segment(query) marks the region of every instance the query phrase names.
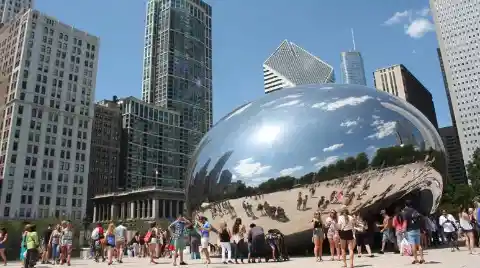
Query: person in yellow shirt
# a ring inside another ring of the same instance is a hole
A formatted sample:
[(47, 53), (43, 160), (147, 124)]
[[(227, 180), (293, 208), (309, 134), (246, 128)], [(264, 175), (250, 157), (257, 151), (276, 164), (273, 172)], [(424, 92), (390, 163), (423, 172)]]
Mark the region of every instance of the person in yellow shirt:
[(33, 224), (29, 225), (27, 225), (26, 229), (27, 231), (25, 240), (26, 244), (26, 255), (24, 263), (24, 268), (32, 268), (37, 261), (38, 257), (38, 255), (39, 239), (36, 230), (36, 226)]

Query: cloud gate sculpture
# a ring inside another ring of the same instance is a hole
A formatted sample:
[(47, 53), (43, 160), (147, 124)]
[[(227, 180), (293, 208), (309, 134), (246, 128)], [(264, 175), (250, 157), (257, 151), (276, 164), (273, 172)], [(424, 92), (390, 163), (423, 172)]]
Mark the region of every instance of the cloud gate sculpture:
[[(252, 221), (266, 229), (276, 228), (296, 242), (301, 240), (311, 242), (311, 221), (314, 211), (321, 211), (326, 218), (328, 211), (346, 206), (352, 211), (363, 213), (364, 218), (377, 217), (381, 209), (391, 209), (402, 204), (407, 198), (413, 201), (420, 211), (427, 214), (435, 211), (439, 203), (443, 187), (443, 177), (446, 172), (445, 151), (440, 137), (434, 127), (425, 116), (410, 104), (394, 96), (364, 86), (327, 84), (289, 88), (270, 93), (255, 101), (243, 105), (220, 120), (203, 138), (193, 156), (188, 170), (186, 197), (187, 213), (205, 215), (214, 227), (224, 221), (231, 227), (236, 217), (242, 218), (247, 227)], [(296, 236), (303, 233), (302, 239)]]

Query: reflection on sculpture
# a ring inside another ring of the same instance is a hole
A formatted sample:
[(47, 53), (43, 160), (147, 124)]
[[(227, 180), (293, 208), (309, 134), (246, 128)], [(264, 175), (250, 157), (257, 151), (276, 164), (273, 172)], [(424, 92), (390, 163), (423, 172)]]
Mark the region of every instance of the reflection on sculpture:
[(201, 213), (210, 218), (212, 223), (225, 221), (231, 225), (236, 217), (265, 226), (273, 225), (287, 236), (309, 230), (312, 213), (318, 210), (322, 212), (346, 206), (352, 211), (359, 211), (365, 214), (378, 214), (378, 210), (398, 204), (407, 197), (413, 200), (422, 212), (429, 213), (435, 210), (440, 200), (446, 168), (443, 144), (437, 132), (429, 120), (411, 105), (396, 97), (363, 86), (330, 84), (294, 87), (273, 92), (256, 101), (241, 106), (219, 121), (206, 135), (195, 152), (189, 168), (187, 187), (187, 209), (189, 213)]

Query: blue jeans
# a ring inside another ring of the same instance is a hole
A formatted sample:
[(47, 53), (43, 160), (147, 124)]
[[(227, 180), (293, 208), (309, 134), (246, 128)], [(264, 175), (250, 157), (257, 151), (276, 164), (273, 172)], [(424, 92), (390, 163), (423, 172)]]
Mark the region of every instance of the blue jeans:
[(55, 261), (59, 256), (59, 245), (57, 244), (53, 244), (51, 245), (52, 253), (52, 257)]
[(412, 245), (420, 245), (421, 241), (420, 242), (421, 234), (420, 230), (409, 230), (411, 231), (407, 231), (406, 235), (408, 242)]

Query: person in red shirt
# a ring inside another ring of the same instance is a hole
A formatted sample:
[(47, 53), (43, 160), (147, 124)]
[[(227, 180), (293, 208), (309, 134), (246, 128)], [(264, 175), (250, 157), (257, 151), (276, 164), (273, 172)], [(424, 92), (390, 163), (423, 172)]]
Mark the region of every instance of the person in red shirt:
[(393, 219), (392, 225), (395, 230), (395, 232), (397, 243), (397, 245), (400, 249), (402, 240), (405, 238), (406, 222), (403, 218), (402, 215), (401, 210), (400, 208), (396, 208), (395, 215)]

